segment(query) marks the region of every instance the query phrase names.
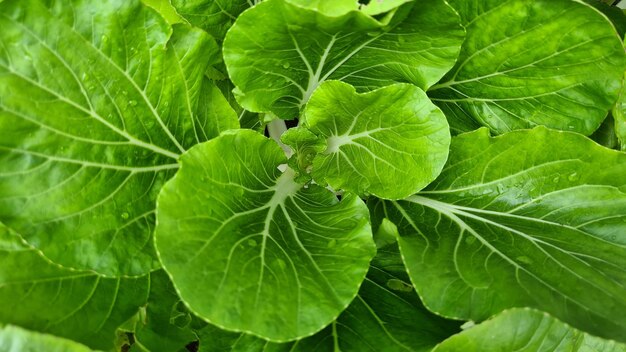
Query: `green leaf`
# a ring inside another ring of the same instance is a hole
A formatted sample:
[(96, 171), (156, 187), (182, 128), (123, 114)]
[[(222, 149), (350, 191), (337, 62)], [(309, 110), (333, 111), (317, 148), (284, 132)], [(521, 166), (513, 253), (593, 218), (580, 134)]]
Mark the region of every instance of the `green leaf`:
[(362, 200), (352, 195), (345, 195), (340, 203), (331, 191), (314, 185), (305, 187), (293, 181), (294, 172), (290, 169), (281, 174), (277, 166), (288, 162), (282, 150), (275, 142), (251, 130), (224, 132), (220, 137), (191, 149), (181, 157), (182, 168), (162, 190), (158, 202), (157, 247), (163, 264), (183, 300), (194, 313), (214, 324), (230, 330), (245, 331), (275, 341), (286, 341), (313, 334), (334, 320), (356, 295), (375, 250), (369, 223), (369, 214)]
[(540, 127), (528, 131), (511, 132), (496, 138), (489, 137), (485, 128), (453, 138), (449, 162), (438, 179), (422, 193), (399, 202), (367, 201), (373, 210), (375, 223), (386, 217), (397, 225), (401, 250), (412, 280), (428, 308), (444, 316), (479, 321), (510, 307), (525, 306), (541, 309), (578, 328), (603, 337), (625, 340), (626, 330), (626, 268), (626, 154), (604, 148), (579, 134), (555, 131)]
[(453, 130), (457, 132), (470, 131), (484, 125), (497, 133), (543, 125), (556, 129), (574, 131), (588, 135), (597, 129), (616, 100), (622, 75), (626, 66), (626, 57), (622, 43), (608, 19), (592, 7), (579, 1), (563, 0), (451, 0), (450, 4), (458, 10), (467, 29), (467, 35), (457, 64), (440, 83), (431, 88), (429, 95), (444, 111)]
[(446, 162), (450, 141), (450, 133), (445, 116), (428, 98), (420, 88), (407, 84), (396, 84), (359, 95), (351, 85), (337, 81), (329, 81), (321, 85), (311, 98), (305, 110), (304, 125), (315, 134), (325, 139), (327, 147), (323, 153), (317, 154), (313, 160), (312, 175), (318, 184), (328, 184), (335, 189), (341, 189), (360, 194), (372, 194), (382, 198), (399, 199), (406, 197), (422, 189), (436, 178)]
[(321, 138), (312, 132), (307, 128), (299, 126), (299, 127), (289, 129), (281, 135), (281, 142), (290, 147), (293, 153), (288, 162), (289, 167), (297, 172), (296, 181), (304, 183), (311, 181), (310, 170), (315, 156), (326, 149), (326, 143), (325, 139)]
[(355, 86), (360, 91), (367, 91), (399, 82), (408, 82), (425, 89), (439, 80), (453, 65), (465, 34), (459, 23), (458, 15), (442, 0), (427, 0), (416, 2), (405, 20), (388, 27), (360, 11), (351, 11), (336, 17), (330, 17), (314, 10), (302, 8), (285, 0), (267, 0), (241, 15), (228, 33), (224, 42), (224, 57), (231, 79), (237, 88), (238, 100), (243, 107), (251, 111), (275, 113), (279, 118), (292, 119), (296, 117), (315, 89), (325, 80), (342, 80)]
[(70, 270), (49, 262), (39, 254), (37, 250), (26, 245), (17, 234), (0, 224), (0, 323), (15, 324), (29, 329), (52, 334), (75, 340), (93, 348), (106, 350), (112, 347), (117, 328), (136, 313), (139, 307), (146, 302), (150, 283), (148, 276), (137, 278), (105, 278), (91, 272)]
[(613, 108), (612, 113), (614, 119), (615, 127), (615, 132), (620, 143), (619, 143), (622, 151), (626, 151), (626, 85), (623, 84), (622, 88), (620, 92), (619, 98), (616, 104)]
[(0, 328), (0, 351), (4, 351), (9, 352), (13, 351), (18, 352), (39, 352), (43, 351), (50, 352), (90, 352), (92, 350), (76, 342), (53, 336), (34, 332), (23, 329), (19, 327), (8, 325)]
[(544, 313), (530, 309), (511, 309), (500, 314), (445, 341), (432, 351), (435, 352), (496, 352), (505, 351), (528, 352), (591, 352), (595, 351), (610, 352), (621, 352), (626, 351), (626, 345), (606, 340), (584, 333), (569, 326)]
[(179, 23), (183, 22), (183, 19), (178, 14), (175, 9), (171, 4), (169, 0), (141, 0), (142, 2), (158, 11), (164, 18), (168, 23), (172, 24)]
[(296, 342), (281, 344), (271, 343), (249, 335), (226, 332), (213, 327), (208, 327), (200, 332), (200, 352), (216, 352), (220, 351), (241, 352), (281, 351), (298, 352), (356, 351), (363, 352), (430, 351), (434, 346), (458, 331), (460, 323), (441, 318), (427, 311), (422, 305), (408, 278), (396, 243), (380, 249), (371, 264), (370, 269), (357, 297), (335, 322), (317, 334)]
[(193, 25), (206, 31), (215, 38), (221, 41), (228, 30), (232, 25), (241, 12), (261, 1), (259, 0), (171, 0), (171, 3), (180, 15)]
[(177, 351), (182, 349), (191, 342), (197, 340), (197, 336), (194, 331), (195, 329), (192, 325), (192, 321), (197, 318), (193, 317), (188, 311), (178, 296), (168, 276), (163, 270), (159, 270), (150, 274), (151, 281), (150, 292), (144, 318), (136, 324), (134, 333), (135, 343), (139, 345), (148, 351)]
[(203, 77), (206, 67), (218, 54), (217, 44), (205, 32), (182, 25), (170, 26), (153, 10), (134, 0), (112, 0), (101, 2), (82, 0), (63, 1), (11, 0), (0, 4), (0, 127), (4, 137), (0, 139), (0, 220), (15, 229), (54, 262), (81, 270), (92, 270), (105, 275), (142, 275), (159, 267), (151, 237), (154, 225), (155, 200), (161, 186), (178, 168), (177, 157), (192, 145), (213, 138), (220, 129), (236, 127), (235, 115), (215, 88)]

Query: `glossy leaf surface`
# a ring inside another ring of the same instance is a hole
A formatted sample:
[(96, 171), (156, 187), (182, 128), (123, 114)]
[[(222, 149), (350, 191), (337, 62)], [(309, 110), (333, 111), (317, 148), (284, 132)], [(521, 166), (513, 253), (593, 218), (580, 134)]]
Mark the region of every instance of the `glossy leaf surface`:
[(156, 197), (162, 185), (178, 168), (177, 157), (193, 144), (213, 138), (220, 129), (237, 127), (236, 117), (219, 91), (202, 76), (218, 49), (214, 41), (202, 31), (181, 25), (170, 26), (152, 9), (135, 0), (111, 0), (99, 2), (84, 0), (62, 1), (14, 0), (0, 3), (0, 128), (3, 136), (0, 140), (0, 220), (15, 229), (50, 259), (67, 267), (96, 271), (105, 275), (143, 275), (159, 266), (153, 249), (152, 236)]
[(506, 308), (521, 306), (534, 307), (545, 311), (573, 326), (599, 336), (620, 340), (626, 336), (626, 318), (621, 314), (626, 308), (626, 179), (626, 154), (604, 148), (581, 135), (538, 127), (529, 131), (512, 132), (496, 138), (489, 137), (485, 128), (453, 138), (449, 162), (439, 178), (422, 193), (399, 202), (367, 202), (374, 209), (376, 222), (385, 216), (397, 225), (401, 250), (412, 280), (428, 308), (445, 316), (481, 321)]
[(543, 125), (556, 129), (573, 131), (588, 135), (596, 130), (616, 100), (626, 63), (626, 57), (622, 43), (611, 23), (604, 15), (582, 1), (562, 0), (453, 0), (449, 3), (457, 9), (468, 32), (457, 65), (428, 93), (445, 113), (453, 130), (457, 132), (470, 131), (484, 125), (497, 133)]
[(304, 187), (293, 180), (294, 172), (289, 169), (282, 174), (277, 167), (287, 161), (282, 149), (273, 141), (253, 131), (239, 130), (224, 133), (219, 137), (192, 149), (181, 158), (182, 169), (162, 190), (158, 203), (157, 247), (162, 260), (182, 298), (194, 313), (214, 324), (231, 330), (248, 332), (276, 341), (286, 341), (313, 334), (334, 320), (356, 295), (375, 251), (366, 206), (360, 198), (346, 194), (340, 203), (331, 191), (314, 185)]
[(228, 33), (224, 42), (224, 57), (230, 77), (237, 88), (238, 100), (245, 109), (258, 112), (272, 112), (282, 119), (292, 119), (298, 117), (301, 109), (318, 86), (326, 80), (340, 80), (352, 84), (360, 91), (366, 91), (399, 82), (412, 83), (424, 89), (435, 83), (452, 67), (460, 49), (464, 34), (457, 15), (443, 0), (428, 0), (416, 2), (405, 19), (389, 27), (358, 10), (350, 11), (335, 17), (328, 16), (321, 12), (295, 5), (286, 0), (270, 0), (263, 2), (241, 15)]
[(323, 83), (311, 98), (305, 110), (304, 126), (326, 141), (326, 149), (313, 158), (311, 175), (318, 184), (329, 184), (333, 189), (350, 191), (359, 194), (369, 194), (388, 199), (401, 199), (417, 192), (436, 178), (446, 162), (450, 140), (449, 128), (445, 117), (420, 88), (407, 84), (397, 84), (359, 95), (351, 85), (337, 81)]

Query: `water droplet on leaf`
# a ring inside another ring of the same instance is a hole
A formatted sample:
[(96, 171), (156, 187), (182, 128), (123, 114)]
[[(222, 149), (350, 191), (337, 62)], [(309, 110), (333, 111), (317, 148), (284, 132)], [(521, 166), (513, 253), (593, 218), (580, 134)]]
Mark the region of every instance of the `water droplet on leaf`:
[(137, 105), (137, 101), (135, 100), (131, 100), (128, 102), (131, 106), (135, 106)]
[(516, 258), (516, 261), (521, 263), (524, 264), (529, 264), (527, 265), (533, 264), (533, 260), (530, 258), (526, 256), (520, 256)]
[(124, 212), (121, 214), (121, 218), (124, 219), (128, 219), (130, 215), (128, 212)]
[(252, 247), (254, 247), (258, 244), (257, 243), (254, 239), (249, 239), (247, 242), (248, 245)]
[(327, 246), (328, 248), (332, 248), (336, 246), (337, 242), (337, 240), (335, 239), (333, 239), (329, 241)]
[(290, 67), (290, 63), (288, 62), (285, 62), (285, 64), (284, 62), (282, 66), (284, 69), (288, 69)]
[(568, 180), (572, 182), (577, 181), (580, 177), (577, 172), (575, 172), (573, 173), (568, 176)]
[(276, 262), (275, 262), (278, 267), (283, 270), (286, 269), (286, 265), (285, 261), (281, 259), (277, 259)]
[(411, 292), (413, 290), (412, 286), (400, 280), (396, 279), (391, 279), (386, 282), (387, 287), (395, 291), (407, 292)]

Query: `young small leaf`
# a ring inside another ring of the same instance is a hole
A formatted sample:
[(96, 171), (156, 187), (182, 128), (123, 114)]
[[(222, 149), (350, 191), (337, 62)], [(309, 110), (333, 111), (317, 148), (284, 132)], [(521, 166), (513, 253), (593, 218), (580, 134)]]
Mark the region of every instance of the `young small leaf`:
[(360, 198), (346, 194), (340, 203), (332, 192), (315, 185), (305, 188), (293, 180), (295, 174), (290, 168), (282, 174), (277, 167), (287, 161), (282, 149), (273, 141), (252, 130), (237, 130), (224, 133), (219, 137), (191, 149), (181, 157), (182, 168), (164, 188), (159, 196), (156, 235), (156, 243), (164, 267), (169, 273), (182, 298), (193, 312), (212, 323), (230, 330), (248, 332), (275, 341), (287, 341), (310, 335), (332, 322), (354, 298), (367, 271), (369, 262), (375, 253), (367, 208)]
[(359, 95), (351, 85), (337, 81), (330, 81), (323, 84), (314, 94), (306, 107), (304, 125), (315, 134), (325, 139), (327, 148), (313, 159), (312, 176), (320, 184), (328, 184), (336, 190), (345, 190), (359, 194), (369, 193), (386, 199), (401, 199), (417, 192), (434, 180), (440, 172), (446, 162), (450, 141), (450, 133), (445, 116), (428, 98), (420, 88), (407, 84), (396, 84)]

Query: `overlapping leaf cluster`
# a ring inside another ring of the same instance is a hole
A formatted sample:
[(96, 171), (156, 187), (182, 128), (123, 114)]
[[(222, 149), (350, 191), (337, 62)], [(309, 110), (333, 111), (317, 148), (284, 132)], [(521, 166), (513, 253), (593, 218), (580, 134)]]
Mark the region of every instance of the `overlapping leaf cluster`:
[(626, 15), (596, 0), (373, 0), (367, 4), (349, 0), (149, 0), (3, 0), (0, 9), (0, 351), (76, 351), (99, 350), (174, 351), (626, 351), (626, 153), (626, 108), (624, 88)]

